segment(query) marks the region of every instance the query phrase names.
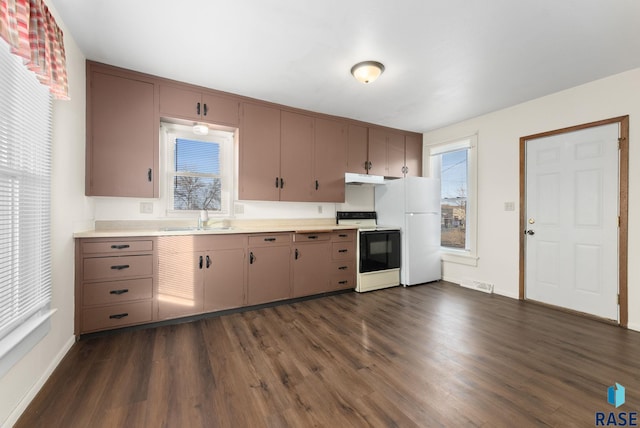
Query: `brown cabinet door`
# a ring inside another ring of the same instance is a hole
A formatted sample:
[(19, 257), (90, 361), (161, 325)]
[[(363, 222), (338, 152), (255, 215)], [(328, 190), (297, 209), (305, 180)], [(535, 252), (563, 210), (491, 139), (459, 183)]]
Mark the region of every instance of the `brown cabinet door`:
[(398, 133), (390, 132), (388, 134), (387, 160), (388, 170), (386, 175), (390, 177), (403, 177), (404, 173), (405, 157), (405, 139), (404, 135)]
[(238, 100), (231, 97), (220, 96), (214, 93), (203, 92), (185, 87), (180, 87), (168, 85), (160, 85), (159, 94), (160, 114), (167, 117), (188, 119), (206, 122), (216, 124), (221, 124), (233, 126), (237, 126), (239, 121), (239, 104)]
[(202, 98), (202, 120), (206, 122), (217, 124), (222, 124), (232, 126), (237, 126), (239, 122), (239, 104), (238, 100), (230, 97), (219, 96), (215, 94), (203, 93)]
[(322, 293), (330, 290), (330, 278), (331, 244), (327, 241), (321, 241), (314, 243), (298, 243), (293, 250), (294, 254), (293, 261), (293, 297), (297, 297)]
[(370, 167), (368, 173), (372, 175), (387, 175), (388, 170), (387, 167), (387, 133), (383, 130), (376, 128), (369, 128), (368, 133), (368, 159)]
[(155, 86), (154, 82), (110, 74), (106, 71), (89, 64), (87, 100), (87, 148), (85, 193), (89, 196), (158, 197), (158, 162), (157, 158), (159, 125), (156, 114)]
[(201, 92), (167, 85), (160, 85), (159, 92), (159, 96), (160, 112), (162, 116), (197, 120), (201, 119), (203, 107)]
[(247, 290), (247, 304), (252, 305), (290, 298), (291, 297), (290, 276), (290, 255), (291, 251), (290, 246), (261, 247), (257, 247), (249, 248), (248, 253), (249, 263), (248, 267)]
[(280, 192), (280, 200), (302, 202), (313, 200), (314, 189), (312, 185), (313, 177), (312, 163), (314, 128), (314, 121), (313, 117), (285, 111), (281, 111), (281, 176), (283, 180)]
[(410, 176), (422, 176), (422, 139), (418, 135), (408, 134), (405, 137), (405, 175)]
[(276, 182), (280, 177), (280, 109), (255, 104), (245, 103), (242, 110), (242, 121), (240, 129), (239, 160), (239, 200), (267, 200), (274, 201), (279, 200), (280, 189)]
[(346, 170), (347, 128), (345, 124), (338, 121), (316, 118), (315, 123), (314, 164), (315, 181), (312, 183), (314, 187), (314, 201), (327, 202), (345, 202), (345, 185), (344, 174)]
[(362, 174), (367, 174), (367, 169), (366, 164), (367, 160), (368, 130), (366, 127), (349, 124), (348, 129), (348, 142), (347, 165), (346, 172)]
[(245, 289), (244, 291), (245, 253), (244, 249), (230, 249), (226, 250), (209, 251), (205, 256), (204, 310), (208, 312), (240, 307), (244, 305)]
[(158, 320), (174, 318), (201, 313), (203, 312), (203, 289), (205, 262), (205, 252), (174, 252), (160, 250), (158, 264), (158, 281), (157, 292)]

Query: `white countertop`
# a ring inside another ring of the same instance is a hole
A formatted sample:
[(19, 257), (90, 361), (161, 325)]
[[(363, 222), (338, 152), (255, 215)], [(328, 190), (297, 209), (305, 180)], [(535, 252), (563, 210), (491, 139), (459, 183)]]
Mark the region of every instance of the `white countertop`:
[(218, 234), (244, 234), (290, 232), (300, 233), (329, 232), (336, 230), (355, 230), (356, 226), (337, 225), (333, 219), (309, 220), (295, 220), (262, 220), (240, 221), (229, 221), (225, 220), (223, 225), (218, 222), (199, 230), (195, 226), (177, 223), (161, 222), (149, 222), (123, 221), (101, 222), (96, 224), (96, 229), (74, 233), (73, 238), (95, 238), (161, 236), (201, 235)]

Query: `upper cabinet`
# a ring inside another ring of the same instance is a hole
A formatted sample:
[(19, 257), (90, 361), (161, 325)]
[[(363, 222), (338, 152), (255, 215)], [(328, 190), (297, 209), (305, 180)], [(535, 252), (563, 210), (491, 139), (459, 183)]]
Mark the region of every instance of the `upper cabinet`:
[(368, 127), (350, 124), (348, 126), (347, 162), (346, 172), (362, 174), (366, 174), (368, 170), (368, 159), (367, 155), (368, 149)]
[(313, 201), (326, 202), (345, 202), (345, 187), (344, 174), (346, 170), (347, 154), (347, 143), (348, 133), (347, 126), (344, 122), (316, 117), (315, 122), (314, 157)]
[(408, 133), (376, 127), (365, 128), (357, 125), (349, 125), (347, 172), (376, 175), (380, 175), (388, 177), (401, 177), (409, 175), (419, 176), (422, 172), (422, 145), (420, 134)]
[(404, 172), (406, 176), (422, 176), (422, 160), (423, 152), (422, 148), (423, 146), (421, 134), (405, 134), (405, 168)]
[(344, 202), (344, 175), (346, 164), (347, 133), (345, 123), (251, 103), (243, 103), (240, 134), (240, 145), (239, 198), (245, 200), (293, 201), (302, 202)]
[(87, 110), (86, 181), (85, 192), (87, 196), (105, 196), (159, 198), (159, 130), (161, 118), (208, 123), (227, 128), (238, 128), (238, 195), (241, 200), (313, 202), (345, 202), (344, 173), (348, 172), (396, 177), (421, 174), (422, 143), (419, 135), (377, 126), (368, 127), (361, 123), (258, 101), (93, 62), (87, 60)]
[(93, 63), (87, 61), (87, 115), (86, 175), (85, 192), (87, 196), (99, 196), (158, 197), (158, 157), (159, 125), (157, 115), (158, 100), (155, 81), (143, 75)]
[(280, 197), (281, 178), (280, 173), (280, 141), (281, 137), (280, 122), (280, 110), (269, 106), (243, 102), (240, 132), (238, 181), (239, 185), (238, 193), (241, 200), (256, 200), (277, 201)]
[(233, 97), (229, 97), (206, 91), (199, 91), (195, 88), (161, 83), (159, 86), (159, 103), (160, 115), (173, 118), (187, 119), (231, 126), (238, 126), (239, 122), (239, 100)]

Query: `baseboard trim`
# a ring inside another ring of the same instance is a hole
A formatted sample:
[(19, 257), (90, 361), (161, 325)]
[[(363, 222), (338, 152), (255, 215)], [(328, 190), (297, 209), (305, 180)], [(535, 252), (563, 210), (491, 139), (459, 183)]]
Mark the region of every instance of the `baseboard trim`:
[(13, 426), (18, 420), (41, 389), (59, 364), (71, 348), (75, 342), (75, 337), (71, 336), (67, 342), (63, 346), (42, 375), (13, 410), (5, 422), (3, 426)]
[(627, 325), (627, 329), (636, 331), (640, 332), (640, 324), (632, 323), (628, 323)]

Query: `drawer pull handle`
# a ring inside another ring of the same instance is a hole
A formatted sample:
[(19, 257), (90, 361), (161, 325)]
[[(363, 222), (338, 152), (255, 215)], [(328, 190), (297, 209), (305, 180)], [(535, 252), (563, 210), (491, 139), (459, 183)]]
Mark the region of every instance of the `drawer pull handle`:
[(199, 256), (199, 269), (202, 269), (203, 267), (203, 256)]
[(211, 265), (212, 264), (211, 259), (209, 255), (206, 255), (206, 268), (208, 269)]
[(122, 314), (118, 314), (110, 315), (109, 318), (112, 319), (121, 319), (126, 317), (130, 314), (126, 313), (120, 313)]
[(254, 252), (250, 252), (249, 258), (250, 262), (250, 264), (253, 264), (255, 262), (256, 258), (253, 253)]
[(344, 253), (348, 252), (348, 249), (339, 249), (338, 252), (340, 253)]
[(341, 266), (337, 269), (341, 270), (345, 270), (348, 269), (348, 266)]
[(347, 284), (349, 281), (345, 280), (337, 282), (341, 285)]
[(111, 249), (117, 249), (117, 250), (130, 248), (130, 245), (128, 244), (120, 244), (116, 245), (111, 245)]
[(338, 236), (341, 238), (345, 238), (349, 236), (346, 234), (339, 234)]
[(312, 235), (308, 236), (308, 238), (309, 239), (313, 240), (318, 239), (318, 236), (316, 235)]
[(127, 289), (121, 289), (117, 290), (111, 290), (109, 294), (118, 295), (124, 294), (129, 292), (129, 290)]
[(131, 266), (129, 265), (115, 265), (110, 267), (112, 268), (110, 269), (115, 270), (122, 270), (127, 269)]
[(272, 238), (264, 238), (264, 241), (268, 242), (272, 242), (276, 241), (276, 238), (270, 237)]
[(294, 259), (297, 260), (299, 259), (300, 254), (298, 249), (295, 249), (295, 254)]

